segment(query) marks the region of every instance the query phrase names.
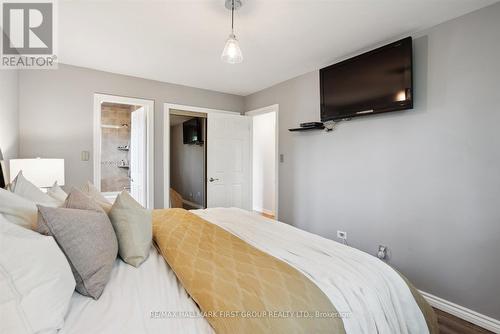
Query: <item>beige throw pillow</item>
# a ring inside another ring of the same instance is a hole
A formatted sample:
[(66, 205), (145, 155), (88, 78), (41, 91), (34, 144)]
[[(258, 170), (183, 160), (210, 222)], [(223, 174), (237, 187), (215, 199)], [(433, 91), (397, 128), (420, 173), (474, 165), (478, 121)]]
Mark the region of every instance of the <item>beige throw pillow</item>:
[(120, 257), (127, 263), (135, 267), (137, 267), (147, 259), (151, 245), (152, 239), (152, 214), (150, 210), (144, 209), (138, 202), (137, 203), (127, 191), (123, 191), (117, 198), (111, 209), (109, 215), (118, 240), (119, 250)]
[(77, 209), (84, 210), (90, 210), (105, 213), (103, 209), (95, 200), (76, 188), (72, 188), (64, 203), (64, 207), (67, 208)]
[(90, 197), (94, 199), (104, 210), (108, 215), (110, 211), (112, 206), (112, 205), (97, 189), (91, 182), (87, 182), (87, 184), (82, 189), (85, 194)]
[(52, 187), (47, 191), (47, 195), (61, 202), (63, 202), (66, 200), (67, 196), (66, 192), (57, 184), (57, 180)]

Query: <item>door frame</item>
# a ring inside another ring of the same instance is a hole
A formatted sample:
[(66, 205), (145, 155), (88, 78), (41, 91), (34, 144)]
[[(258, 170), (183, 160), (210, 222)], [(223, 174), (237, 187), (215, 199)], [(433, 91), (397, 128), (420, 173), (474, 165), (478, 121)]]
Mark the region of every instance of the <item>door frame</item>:
[[(275, 112), (275, 219), (278, 220), (279, 214), (279, 122), (279, 104), (275, 104), (260, 108), (245, 112), (244, 115), (253, 116), (259, 115), (271, 112)], [(252, 210), (253, 208), (253, 163), (252, 164), (251, 176), (252, 188)], [(251, 161), (253, 162), (253, 130), (252, 128), (252, 132), (251, 153), (252, 157)]]
[[(146, 115), (147, 123), (146, 127), (147, 131), (147, 147), (146, 158), (147, 162), (146, 175), (146, 185), (147, 189), (146, 193), (147, 201), (146, 206), (149, 210), (154, 208), (154, 100), (142, 99), (108, 94), (96, 93), (94, 95), (93, 129), (93, 181), (94, 185), (100, 192), (101, 188), (101, 144), (102, 140), (101, 135), (101, 104), (105, 102), (122, 104), (137, 105), (144, 107)], [(109, 193), (108, 198), (116, 197), (114, 193)]]
[[(170, 132), (170, 110), (178, 110), (192, 112), (203, 113), (207, 114), (207, 120), (210, 114), (230, 114), (234, 115), (236, 114), (243, 115), (240, 113), (231, 111), (199, 107), (169, 103), (164, 103), (163, 114), (164, 118), (163, 125), (163, 175), (164, 179), (163, 184), (163, 195), (164, 197), (163, 208), (170, 208)], [(205, 188), (205, 202), (207, 202), (207, 192)], [(208, 157), (205, 158), (205, 162), (208, 158)], [(208, 127), (206, 126), (206, 131)]]

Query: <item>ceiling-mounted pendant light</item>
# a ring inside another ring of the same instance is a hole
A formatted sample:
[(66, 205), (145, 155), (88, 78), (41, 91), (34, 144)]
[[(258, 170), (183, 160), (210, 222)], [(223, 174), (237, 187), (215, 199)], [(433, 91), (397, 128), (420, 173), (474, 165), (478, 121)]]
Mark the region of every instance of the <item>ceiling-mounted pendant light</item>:
[(241, 63), (243, 60), (243, 56), (241, 50), (239, 46), (239, 42), (234, 33), (234, 11), (242, 6), (242, 0), (226, 0), (225, 5), (227, 9), (231, 10), (231, 33), (228, 38), (221, 56), (221, 59), (225, 62), (232, 64)]

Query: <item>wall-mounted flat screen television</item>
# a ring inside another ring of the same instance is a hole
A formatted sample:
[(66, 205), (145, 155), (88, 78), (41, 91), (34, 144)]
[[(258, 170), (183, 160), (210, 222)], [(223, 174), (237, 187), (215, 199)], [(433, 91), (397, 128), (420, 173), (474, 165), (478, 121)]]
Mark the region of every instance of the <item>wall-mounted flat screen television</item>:
[(202, 132), (202, 128), (201, 119), (199, 118), (193, 118), (184, 122), (183, 123), (183, 143), (186, 144), (197, 144), (199, 145), (203, 143)]
[(337, 120), (366, 115), (408, 109), (413, 108), (412, 61), (412, 38), (409, 37), (322, 69), (320, 71), (321, 111), (321, 121)]

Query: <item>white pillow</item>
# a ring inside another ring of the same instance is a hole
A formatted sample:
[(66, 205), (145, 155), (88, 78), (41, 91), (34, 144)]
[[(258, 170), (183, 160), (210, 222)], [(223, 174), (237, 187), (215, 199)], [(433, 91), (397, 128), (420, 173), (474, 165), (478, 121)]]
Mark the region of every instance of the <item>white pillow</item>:
[(37, 209), (36, 204), (32, 201), (25, 199), (9, 191), (0, 188), (0, 216), (4, 218), (13, 223), (29, 229), (34, 229), (36, 225), (37, 221)]
[(16, 194), (24, 198), (32, 201), (38, 204), (45, 206), (53, 207), (57, 207), (62, 205), (64, 201), (60, 201), (53, 198), (43, 192), (36, 186), (29, 181), (23, 176), (22, 171), (20, 171), (13, 182), (11, 186), (11, 191)]
[(63, 326), (64, 321), (75, 286), (73, 274), (66, 258), (52, 237), (42, 235), (10, 223), (0, 217), (0, 313), (2, 317), (0, 324), (0, 333), (55, 333)]
[(65, 202), (65, 201), (67, 197), (67, 193), (63, 191), (61, 187), (57, 184), (57, 180), (52, 187), (47, 191), (47, 195), (61, 202)]

